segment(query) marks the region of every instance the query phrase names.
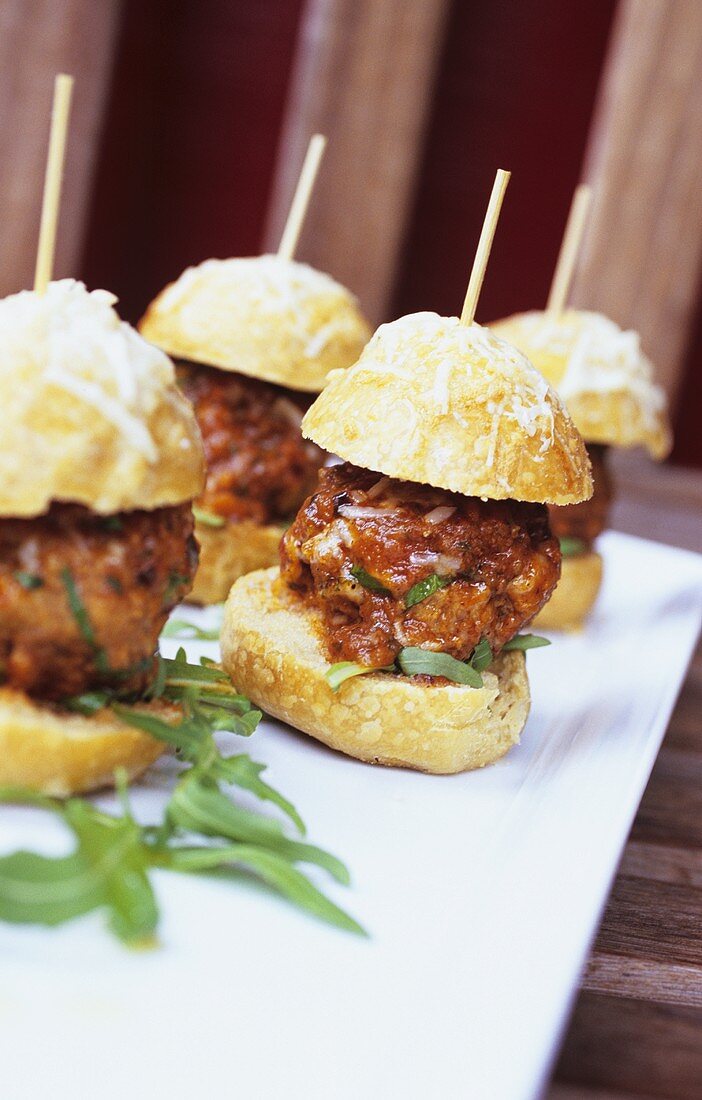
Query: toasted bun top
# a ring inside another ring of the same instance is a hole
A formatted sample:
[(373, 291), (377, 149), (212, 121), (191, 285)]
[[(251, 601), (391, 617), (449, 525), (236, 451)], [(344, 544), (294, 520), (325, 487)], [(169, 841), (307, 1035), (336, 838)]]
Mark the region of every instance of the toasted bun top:
[(201, 492), (203, 476), (202, 446), (193, 412), (175, 385), (173, 364), (120, 319), (112, 307), (116, 299), (104, 290), (87, 291), (82, 283), (66, 280), (51, 283), (43, 297), (27, 290), (0, 300), (0, 390), (3, 406), (3, 422), (0, 437), (0, 516), (36, 516), (46, 511), (52, 501), (75, 501), (101, 513), (154, 508), (186, 501)]
[(173, 356), (237, 372), (294, 389), (319, 393), (330, 370), (347, 367), (357, 359), (371, 333), (352, 294), (329, 276), (304, 264), (269, 254), (257, 257), (220, 260), (212, 259), (188, 269), (152, 302), (138, 327), (146, 338)]
[(584, 445), (555, 393), (520, 352), (479, 325), (462, 326), (457, 318), (445, 318), (429, 312), (409, 315), (381, 327), (351, 370), (333, 373), (327, 386), (303, 419), (303, 434), (348, 461), (393, 477), (423, 483), (471, 496), (565, 504), (587, 499), (593, 494), (590, 467)]
[(672, 443), (664, 392), (653, 382), (653, 366), (642, 352), (638, 333), (623, 330), (600, 313), (570, 310), (554, 316), (536, 311), (515, 315), (490, 326), (494, 331), (520, 348), (558, 391), (586, 442), (626, 447), (644, 445), (654, 458), (663, 459), (669, 451)]

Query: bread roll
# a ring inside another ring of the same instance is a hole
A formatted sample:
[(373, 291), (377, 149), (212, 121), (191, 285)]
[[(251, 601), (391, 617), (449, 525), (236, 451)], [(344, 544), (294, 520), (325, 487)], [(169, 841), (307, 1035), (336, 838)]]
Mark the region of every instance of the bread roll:
[(595, 550), (584, 554), (563, 558), (561, 569), (561, 576), (555, 591), (531, 624), (533, 629), (576, 629), (582, 626), (594, 604), (601, 585), (603, 570), (602, 557)]
[(272, 255), (209, 261), (188, 269), (153, 300), (139, 326), (142, 336), (173, 356), (235, 372), (297, 390), (319, 393), (331, 369), (347, 367), (357, 359), (371, 332), (351, 293), (327, 275), (301, 263)]
[[(40, 703), (15, 690), (4, 687), (0, 689), (0, 786), (21, 786), (52, 796), (63, 797), (113, 785), (115, 768), (125, 768), (130, 778), (139, 775), (164, 752), (166, 745), (123, 721), (107, 708), (87, 717)], [(175, 705), (159, 702), (139, 704), (136, 709), (158, 714), (161, 718), (177, 720), (181, 713)]]
[(0, 300), (0, 388), (3, 399), (3, 426), (0, 435), (0, 516), (31, 517), (44, 513), (52, 501), (74, 501), (104, 514), (137, 509), (154, 509), (183, 502), (200, 493), (205, 466), (201, 441), (192, 410), (175, 385), (173, 365), (165, 355), (147, 343), (113, 311), (114, 296), (100, 289), (89, 293), (84, 285), (69, 279), (51, 283), (43, 296), (27, 291)]
[(514, 344), (527, 356), (557, 390), (586, 442), (622, 447), (645, 446), (653, 458), (662, 459), (670, 452), (672, 439), (663, 390), (654, 383), (652, 365), (641, 350), (638, 333), (623, 331), (612, 321), (599, 313), (569, 310), (554, 316), (536, 311), (515, 315), (490, 326), (495, 333)]
[(223, 665), (238, 688), (266, 712), (307, 733), (328, 746), (366, 762), (405, 767), (431, 773), (448, 774), (478, 768), (496, 761), (518, 742), (529, 712), (530, 697), (523, 652), (510, 652), (499, 656), (484, 676), (482, 690), (455, 684), (439, 686), (381, 673), (364, 675), (346, 681), (335, 694), (324, 677), (329, 666), (320, 641), (318, 612), (302, 603), (281, 584), (277, 568), (251, 573), (234, 583), (226, 605), (221, 639)]
[(432, 313), (417, 313), (380, 327), (352, 369), (334, 372), (324, 390), (303, 419), (303, 434), (325, 449), (357, 465), (394, 477), (435, 486), (470, 496), (564, 504), (582, 501), (592, 496), (591, 466), (581, 439), (555, 393), (520, 352), (479, 325), (462, 326), (457, 318), (444, 318)]
[(277, 564), (279, 556), (279, 547), (285, 528), (277, 525), (261, 525), (251, 521), (225, 524), (221, 527), (213, 527), (196, 522), (195, 531), (200, 547), (199, 563), (193, 587), (187, 598), (189, 602), (204, 605), (218, 603), (225, 600), (234, 581), (247, 573)]

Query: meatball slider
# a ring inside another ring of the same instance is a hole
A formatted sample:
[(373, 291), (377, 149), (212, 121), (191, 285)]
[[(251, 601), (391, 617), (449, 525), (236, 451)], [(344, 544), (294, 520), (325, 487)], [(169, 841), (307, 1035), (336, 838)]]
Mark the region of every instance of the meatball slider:
[(281, 545), (281, 568), (256, 572), (235, 583), (226, 605), (222, 638), (223, 662), (239, 687), (267, 711), (337, 749), (365, 761), (447, 774), (482, 766), (500, 758), (519, 738), (529, 711), (529, 694), (522, 640), (516, 638), (550, 596), (559, 578), (560, 549), (549, 528), (546, 504), (566, 505), (586, 499), (592, 491), (588, 458), (581, 440), (555, 393), (521, 353), (480, 326), (420, 312), (381, 327), (350, 371), (337, 371), (303, 420), (303, 434), (345, 462), (322, 471), (317, 489), (304, 504)]
[(144, 337), (177, 359), (179, 384), (194, 406), (205, 445), (207, 476), (205, 491), (196, 503), (196, 529), (201, 548), (200, 564), (191, 598), (203, 605), (224, 600), (234, 579), (254, 569), (275, 563), (282, 532), (313, 485), (324, 457), (319, 449), (302, 438), (299, 428), (305, 406), (323, 387), (330, 369), (347, 367), (356, 360), (371, 333), (352, 295), (326, 274), (280, 255), (207, 261), (186, 271), (154, 300), (138, 327)]
[(593, 468), (594, 494), (588, 502), (551, 509), (550, 520), (553, 533), (560, 539), (563, 557), (562, 577), (555, 594), (538, 618), (538, 625), (547, 628), (568, 628), (580, 626), (594, 604), (601, 583), (603, 562), (595, 547), (595, 539), (606, 528), (612, 487), (606, 461), (609, 447), (645, 446), (654, 459), (664, 459), (672, 446), (664, 392), (653, 381), (653, 367), (642, 351), (638, 333), (622, 330), (612, 321), (598, 313), (569, 309), (560, 312), (536, 311), (516, 315), (491, 326), (492, 330), (518, 347), (557, 390), (587, 446)]
[(112, 294), (99, 290), (89, 293), (81, 283), (67, 280), (50, 283), (44, 293), (24, 292), (0, 300), (0, 383), (4, 402), (0, 462), (0, 784), (28, 786), (56, 796), (87, 790), (109, 783), (117, 766), (137, 775), (162, 752), (163, 745), (103, 709), (89, 716), (72, 710), (76, 698), (108, 688), (136, 697), (152, 679), (158, 636), (172, 607), (188, 593), (198, 561), (190, 502), (203, 485), (203, 450), (192, 410), (176, 386), (172, 362), (117, 317)]

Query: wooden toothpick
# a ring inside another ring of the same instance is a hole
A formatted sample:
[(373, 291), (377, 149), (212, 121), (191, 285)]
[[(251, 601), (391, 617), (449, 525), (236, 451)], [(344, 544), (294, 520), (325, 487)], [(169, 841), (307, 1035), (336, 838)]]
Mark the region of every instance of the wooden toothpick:
[(592, 187), (582, 183), (575, 190), (547, 302), (546, 312), (553, 315), (560, 313), (565, 307), (586, 224), (592, 196)]
[(295, 253), (307, 209), (327, 140), (324, 135), (314, 134), (310, 140), (282, 237), (277, 256), (290, 261)]
[(55, 80), (50, 136), (45, 177), (39, 238), (34, 281), (34, 291), (43, 296), (52, 277), (57, 223), (60, 201), (65, 149), (73, 81), (71, 76), (64, 74), (58, 74)]
[(469, 327), (473, 322), (489, 256), (504, 195), (511, 173), (501, 169), (497, 171), (483, 225), (459, 322)]

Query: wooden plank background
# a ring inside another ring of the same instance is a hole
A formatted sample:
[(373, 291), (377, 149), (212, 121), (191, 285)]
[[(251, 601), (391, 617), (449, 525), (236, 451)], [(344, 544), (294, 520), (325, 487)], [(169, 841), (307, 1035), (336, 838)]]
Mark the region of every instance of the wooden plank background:
[(2, 0), (0, 7), (0, 101), (4, 107), (0, 135), (0, 296), (32, 286), (54, 79), (59, 70), (74, 74), (75, 82), (55, 264), (56, 276), (76, 275), (87, 223), (86, 210), (92, 186), (97, 151), (122, 6), (121, 0)]

